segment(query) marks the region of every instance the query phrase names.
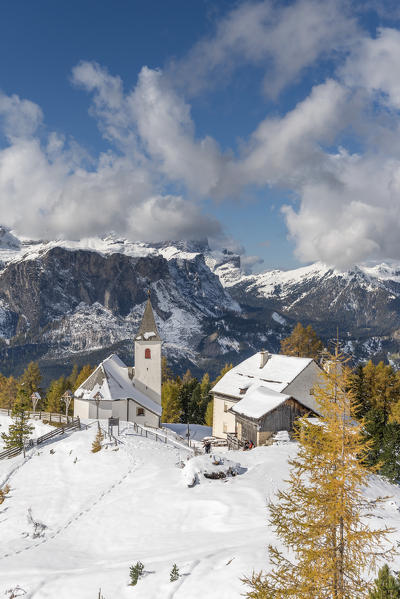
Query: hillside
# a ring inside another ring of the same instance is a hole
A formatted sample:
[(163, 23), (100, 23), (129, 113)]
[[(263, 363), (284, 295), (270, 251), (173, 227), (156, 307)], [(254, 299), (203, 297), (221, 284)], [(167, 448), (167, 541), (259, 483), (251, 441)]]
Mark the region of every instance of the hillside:
[(19, 374), (30, 359), (39, 360), (46, 381), (63, 373), (73, 364), (96, 363), (115, 351), (128, 363), (132, 362), (134, 336), (150, 289), (158, 326), (164, 342), (164, 350), (174, 371), (182, 373), (189, 367), (195, 375), (207, 370), (214, 376), (226, 362), (236, 363), (263, 347), (275, 352), (279, 350), (280, 341), (297, 321), (312, 325), (325, 342), (339, 334), (343, 348), (358, 360), (373, 358), (396, 361), (400, 346), (400, 266), (395, 264), (362, 265), (343, 272), (319, 263), (289, 271), (272, 270), (257, 274), (245, 274), (240, 267), (240, 257), (227, 251), (210, 250), (207, 242), (134, 243), (113, 236), (72, 241), (37, 242), (19, 238), (0, 226), (0, 360), (2, 372)]
[[(75, 433), (63, 440), (33, 451), (25, 461), (22, 457), (0, 463), (0, 486), (7, 482), (12, 489), (0, 509), (0, 596), (19, 584), (32, 599), (95, 599), (100, 586), (105, 599), (120, 599), (134, 597), (141, 599), (239, 599), (243, 590), (240, 576), (267, 566), (266, 545), (275, 541), (267, 523), (266, 503), (282, 485), (287, 475), (287, 459), (296, 452), (296, 443), (258, 448), (250, 452), (228, 452), (221, 454), (242, 465), (243, 474), (223, 480), (202, 480), (194, 488), (188, 488), (178, 464), (187, 452), (140, 437), (121, 435), (123, 443), (118, 451), (112, 446), (95, 455), (90, 451), (95, 429)], [(379, 494), (392, 496), (391, 500), (377, 512), (374, 522), (381, 526), (383, 517), (387, 526), (400, 527), (400, 490), (375, 477), (366, 495), (371, 498)], [(128, 586), (130, 565), (139, 560), (144, 563), (146, 574), (134, 589)], [(177, 564), (182, 575), (176, 583), (169, 583), (169, 575), (173, 562)], [(38, 525), (36, 538), (28, 509)], [(7, 425), (7, 419), (0, 416), (3, 430)]]

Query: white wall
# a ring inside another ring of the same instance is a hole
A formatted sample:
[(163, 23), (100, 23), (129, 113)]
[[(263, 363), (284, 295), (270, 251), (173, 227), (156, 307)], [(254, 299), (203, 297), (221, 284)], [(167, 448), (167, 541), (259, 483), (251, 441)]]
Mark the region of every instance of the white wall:
[[(158, 416), (146, 409), (141, 406), (132, 399), (129, 402), (129, 422), (135, 422), (143, 426), (159, 427), (159, 420)], [(112, 417), (118, 417), (125, 422), (127, 419), (127, 406), (128, 400), (113, 401)], [(137, 413), (138, 408), (144, 409), (144, 416), (138, 416)]]
[(292, 396), (314, 411), (318, 413), (319, 409), (314, 397), (310, 392), (312, 388), (323, 382), (323, 380), (320, 375), (321, 370), (315, 362), (312, 362), (300, 373), (288, 387), (284, 389), (283, 393)]
[[(135, 375), (134, 382), (136, 387), (152, 399), (161, 405), (161, 342), (155, 341), (148, 341), (140, 340), (135, 342)], [(151, 355), (150, 359), (145, 358), (145, 349), (150, 349)]]
[(85, 419), (89, 418), (89, 402), (82, 400), (74, 398), (74, 417), (84, 418)]
[[(226, 438), (226, 432), (235, 433), (235, 418), (234, 414), (225, 411), (225, 406), (228, 409), (235, 405), (236, 401), (225, 399), (221, 396), (214, 394), (213, 411), (213, 436), (221, 438)], [(226, 426), (226, 431), (224, 431), (224, 423)]]

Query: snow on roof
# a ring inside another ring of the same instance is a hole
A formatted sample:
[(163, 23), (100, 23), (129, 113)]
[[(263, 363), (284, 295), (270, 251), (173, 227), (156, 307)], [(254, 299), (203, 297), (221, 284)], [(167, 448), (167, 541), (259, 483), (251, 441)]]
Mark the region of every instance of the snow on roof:
[(239, 389), (243, 389), (257, 382), (262, 384), (270, 389), (279, 393), (285, 389), (313, 360), (310, 358), (304, 358), (274, 354), (269, 354), (269, 357), (264, 366), (260, 369), (261, 359), (261, 351), (248, 358), (225, 374), (219, 382), (214, 387), (212, 391), (219, 394), (226, 395), (240, 399), (242, 395)]
[(75, 397), (79, 399), (92, 400), (97, 396), (103, 401), (111, 401), (128, 399), (133, 399), (140, 405), (158, 415), (161, 415), (162, 410), (161, 405), (155, 402), (139, 390), (138, 390), (129, 374), (129, 369), (124, 363), (116, 354), (112, 354), (107, 359), (100, 363), (96, 369), (80, 386), (75, 392)]
[(231, 408), (234, 413), (256, 419), (260, 418), (273, 410), (290, 398), (290, 396), (272, 390), (262, 385), (252, 387), (247, 393), (245, 397)]

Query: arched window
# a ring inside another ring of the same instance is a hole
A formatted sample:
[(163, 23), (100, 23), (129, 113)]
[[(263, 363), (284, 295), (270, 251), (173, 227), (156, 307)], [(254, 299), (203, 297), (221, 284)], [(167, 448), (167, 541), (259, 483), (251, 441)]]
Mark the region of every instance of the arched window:
[(146, 348), (145, 351), (145, 359), (151, 359), (151, 350), (148, 348)]

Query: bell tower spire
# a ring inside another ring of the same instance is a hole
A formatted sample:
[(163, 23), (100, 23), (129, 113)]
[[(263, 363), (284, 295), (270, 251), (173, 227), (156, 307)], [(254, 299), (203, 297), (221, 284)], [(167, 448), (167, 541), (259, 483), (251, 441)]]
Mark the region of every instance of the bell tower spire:
[(151, 302), (149, 289), (147, 293), (148, 297), (139, 330), (135, 338), (135, 373), (134, 382), (136, 387), (157, 402), (161, 404), (161, 347), (162, 343), (155, 320), (153, 309)]

